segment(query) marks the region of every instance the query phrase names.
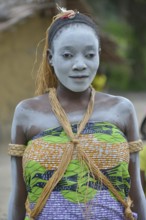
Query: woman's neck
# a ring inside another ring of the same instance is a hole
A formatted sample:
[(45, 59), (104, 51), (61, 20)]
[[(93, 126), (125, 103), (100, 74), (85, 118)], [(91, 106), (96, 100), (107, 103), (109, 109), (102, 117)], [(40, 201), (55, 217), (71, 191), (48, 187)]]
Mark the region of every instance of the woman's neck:
[(61, 85), (60, 84), (57, 88), (57, 96), (60, 101), (65, 100), (63, 101), (70, 102), (79, 102), (83, 103), (84, 101), (87, 102), (89, 101), (91, 94), (91, 89), (90, 87), (86, 90), (82, 92), (74, 92), (68, 89)]

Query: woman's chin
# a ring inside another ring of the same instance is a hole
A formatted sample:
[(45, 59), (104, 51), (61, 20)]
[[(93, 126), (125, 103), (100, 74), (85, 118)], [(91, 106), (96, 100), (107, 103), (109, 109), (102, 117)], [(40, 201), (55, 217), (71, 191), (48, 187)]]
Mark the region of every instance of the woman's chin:
[(73, 88), (68, 88), (70, 91), (75, 92), (77, 93), (86, 91), (89, 87), (90, 86), (83, 88), (75, 88), (77, 89)]

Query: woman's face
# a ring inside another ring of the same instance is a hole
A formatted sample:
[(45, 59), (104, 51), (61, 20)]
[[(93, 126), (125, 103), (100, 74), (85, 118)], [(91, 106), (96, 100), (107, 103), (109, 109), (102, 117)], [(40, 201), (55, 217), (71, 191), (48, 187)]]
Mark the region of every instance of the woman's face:
[(93, 29), (83, 24), (75, 24), (63, 29), (54, 37), (53, 43), (52, 56), (51, 60), (54, 71), (59, 81), (63, 86), (72, 91), (76, 92), (80, 92), (84, 91), (89, 87), (95, 76), (99, 65), (99, 41)]

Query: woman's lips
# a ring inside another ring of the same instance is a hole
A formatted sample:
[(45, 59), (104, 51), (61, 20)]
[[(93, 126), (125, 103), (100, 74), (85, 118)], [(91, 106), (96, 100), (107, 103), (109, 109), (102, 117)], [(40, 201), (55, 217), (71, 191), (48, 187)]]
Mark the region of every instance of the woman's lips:
[(80, 79), (84, 78), (88, 78), (88, 76), (86, 75), (79, 75), (81, 76), (78, 75), (76, 76), (68, 76), (71, 78)]

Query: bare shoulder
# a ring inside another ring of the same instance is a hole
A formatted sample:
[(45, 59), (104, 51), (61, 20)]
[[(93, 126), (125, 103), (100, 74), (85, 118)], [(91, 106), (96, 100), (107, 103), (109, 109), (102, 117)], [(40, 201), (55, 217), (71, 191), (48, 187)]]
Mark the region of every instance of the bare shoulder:
[(18, 113), (22, 113), (22, 114), (30, 110), (42, 111), (40, 110), (44, 109), (44, 105), (47, 104), (48, 104), (48, 108), (49, 107), (48, 94), (42, 94), (44, 95), (34, 97), (27, 99), (23, 100), (17, 104), (19, 105), (16, 106), (16, 110)]
[(129, 113), (127, 112), (132, 113), (134, 109), (134, 106), (132, 102), (128, 98), (121, 96), (113, 95), (105, 93), (97, 93), (96, 96), (96, 100), (100, 100), (100, 102), (104, 103), (102, 104), (107, 104), (110, 108), (110, 106), (114, 108), (116, 108), (120, 111), (127, 111), (125, 112)]
[(128, 140), (133, 140), (138, 138), (138, 129), (136, 112), (133, 104), (130, 100), (125, 97), (121, 96), (119, 96), (103, 93), (98, 93), (96, 94), (95, 105), (95, 111), (100, 114), (98, 120), (107, 121), (113, 123), (119, 127), (121, 131), (125, 134)]
[(34, 114), (36, 112), (41, 112), (46, 110), (45, 105), (48, 105), (47, 108), (48, 111), (49, 107), (48, 95), (47, 94), (43, 94), (43, 95), (35, 97), (34, 97), (20, 101), (17, 105), (15, 109), (14, 115), (14, 119), (19, 122), (20, 125), (23, 120), (23, 124), (25, 120), (27, 120), (30, 116), (30, 115)]
[(45, 94), (40, 96), (31, 98), (29, 99), (23, 100), (16, 105), (18, 106), (16, 106), (13, 118), (11, 132), (11, 138), (13, 143), (25, 143), (30, 139), (29, 136), (31, 137), (32, 136), (39, 132), (41, 130), (41, 126), (42, 126), (45, 124), (46, 118), (44, 120), (45, 111), (49, 112), (51, 108), (50, 107), (48, 99), (48, 94)]
[(117, 102), (117, 104), (120, 108), (122, 112), (124, 110), (128, 112), (126, 113), (130, 112), (128, 113), (132, 113), (134, 109), (134, 105), (133, 105), (132, 101), (125, 97), (121, 96), (113, 96), (113, 100), (114, 98)]

